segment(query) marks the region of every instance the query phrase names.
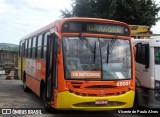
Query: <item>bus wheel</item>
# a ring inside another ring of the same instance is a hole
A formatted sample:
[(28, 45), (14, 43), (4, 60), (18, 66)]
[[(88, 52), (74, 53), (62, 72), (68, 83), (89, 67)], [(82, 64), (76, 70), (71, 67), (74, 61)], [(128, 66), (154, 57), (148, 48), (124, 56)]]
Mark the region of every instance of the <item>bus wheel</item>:
[(26, 83), (26, 74), (24, 72), (24, 76), (23, 79), (24, 77), (23, 82), (23, 86), (24, 92), (29, 92), (30, 90)]

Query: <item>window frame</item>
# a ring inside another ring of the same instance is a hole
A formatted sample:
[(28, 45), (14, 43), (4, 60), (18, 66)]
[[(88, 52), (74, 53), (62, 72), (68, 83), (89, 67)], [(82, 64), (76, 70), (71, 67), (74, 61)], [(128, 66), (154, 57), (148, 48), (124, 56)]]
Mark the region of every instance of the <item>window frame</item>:
[[(43, 43), (42, 43), (42, 57), (43, 59), (46, 59), (46, 51), (47, 51), (47, 36), (51, 34), (50, 31), (46, 31), (45, 33), (43, 33)], [(46, 44), (44, 45), (44, 44)], [(45, 49), (46, 48), (46, 50)], [(45, 41), (46, 40), (46, 41)], [(45, 43), (46, 42), (46, 43)], [(44, 52), (45, 51), (45, 52)]]
[(28, 55), (27, 53), (28, 57), (29, 58), (33, 57), (31, 56), (32, 54), (32, 38), (29, 38), (28, 41)]
[(28, 57), (28, 47), (29, 43), (28, 45), (29, 42), (27, 38), (25, 41), (25, 57)]
[[(31, 58), (36, 58), (37, 52), (36, 54), (37, 41), (37, 36), (34, 36), (32, 39), (32, 53)], [(35, 39), (35, 44), (34, 42)], [(34, 51), (35, 49), (35, 53)]]
[[(43, 34), (41, 32), (38, 36), (37, 34), (37, 40), (36, 53), (37, 53), (36, 58), (41, 59), (42, 57), (42, 48), (43, 38)], [(39, 45), (39, 40), (41, 40), (41, 45)], [(39, 49), (40, 47), (40, 56), (39, 54), (39, 50), (38, 52)], [(40, 39), (40, 37), (41, 37), (41, 38)]]

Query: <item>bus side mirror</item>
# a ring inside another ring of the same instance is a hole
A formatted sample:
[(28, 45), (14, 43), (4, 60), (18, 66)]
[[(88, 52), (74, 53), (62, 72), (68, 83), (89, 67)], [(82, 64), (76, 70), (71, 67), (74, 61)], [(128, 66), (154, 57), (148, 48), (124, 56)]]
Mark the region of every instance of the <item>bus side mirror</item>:
[(150, 53), (149, 50), (150, 52), (149, 45), (150, 44), (145, 44), (145, 69), (148, 69), (149, 67), (149, 63)]

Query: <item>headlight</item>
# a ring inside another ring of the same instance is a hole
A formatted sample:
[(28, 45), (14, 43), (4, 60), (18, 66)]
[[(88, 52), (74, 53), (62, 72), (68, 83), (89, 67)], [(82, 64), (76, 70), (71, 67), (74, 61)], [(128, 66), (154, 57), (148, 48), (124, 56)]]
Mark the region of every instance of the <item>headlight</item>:
[(160, 89), (160, 81), (157, 81), (156, 79), (155, 83), (155, 87), (156, 89)]

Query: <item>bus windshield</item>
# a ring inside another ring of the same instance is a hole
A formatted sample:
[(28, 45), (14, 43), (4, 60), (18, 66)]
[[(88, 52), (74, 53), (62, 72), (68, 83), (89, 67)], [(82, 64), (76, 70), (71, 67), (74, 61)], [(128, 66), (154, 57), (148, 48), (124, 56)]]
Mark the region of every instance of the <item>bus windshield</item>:
[(67, 79), (79, 79), (104, 80), (125, 79), (130, 79), (131, 77), (131, 54), (129, 42), (128, 40), (118, 39), (114, 40), (116, 41), (112, 41), (113, 39), (104, 38), (92, 37), (86, 37), (83, 40), (79, 37), (63, 37), (63, 49), (64, 57), (65, 77)]

